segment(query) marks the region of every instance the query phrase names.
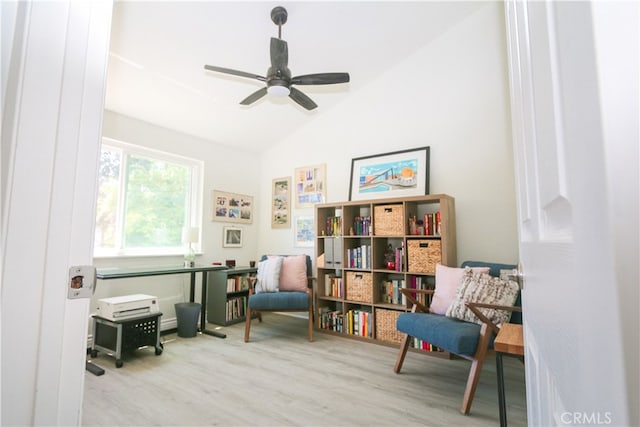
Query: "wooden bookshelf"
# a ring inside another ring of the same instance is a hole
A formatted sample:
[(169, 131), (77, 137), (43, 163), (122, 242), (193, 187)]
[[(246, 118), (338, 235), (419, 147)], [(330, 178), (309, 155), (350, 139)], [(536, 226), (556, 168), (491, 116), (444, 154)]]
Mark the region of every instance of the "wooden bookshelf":
[[(397, 346), (402, 338), (395, 328), (395, 321), (400, 313), (407, 311), (411, 308), (399, 295), (398, 287), (434, 289), (435, 283), (435, 263), (451, 266), (457, 266), (454, 198), (444, 194), (323, 204), (316, 205), (316, 234), (315, 245), (317, 285), (315, 291), (316, 331), (383, 344)], [(413, 343), (418, 349), (422, 343)], [(432, 225), (423, 224), (428, 219)]]

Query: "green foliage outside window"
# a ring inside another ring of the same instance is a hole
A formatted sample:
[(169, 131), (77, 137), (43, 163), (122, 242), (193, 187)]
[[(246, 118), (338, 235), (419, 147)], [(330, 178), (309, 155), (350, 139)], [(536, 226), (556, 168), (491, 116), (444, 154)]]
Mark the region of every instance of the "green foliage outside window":
[(115, 146), (103, 145), (100, 162), (99, 190), (96, 214), (96, 236), (95, 240), (96, 254), (125, 253), (129, 250), (139, 250), (152, 247), (156, 252), (164, 248), (176, 249), (182, 247), (182, 227), (191, 223), (192, 195), (195, 187), (192, 182), (194, 168), (193, 164), (169, 161), (163, 158), (154, 158), (153, 153), (144, 155)]

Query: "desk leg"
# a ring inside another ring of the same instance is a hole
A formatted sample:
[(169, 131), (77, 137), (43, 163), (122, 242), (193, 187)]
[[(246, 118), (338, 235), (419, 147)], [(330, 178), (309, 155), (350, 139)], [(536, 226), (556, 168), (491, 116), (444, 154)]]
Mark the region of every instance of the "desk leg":
[(190, 302), (193, 303), (195, 302), (195, 293), (196, 277), (196, 273), (191, 271), (190, 276)]
[(496, 352), (496, 367), (498, 387), (499, 403), (500, 427), (507, 427), (506, 408), (506, 403), (504, 385), (503, 360), (502, 358), (503, 356), (501, 352)]
[(207, 294), (207, 272), (203, 270), (202, 275), (202, 280), (201, 303), (200, 329), (203, 334), (214, 336), (220, 338), (226, 338), (226, 334), (206, 329), (206, 316)]
[(92, 373), (97, 376), (103, 375), (105, 372), (105, 370), (97, 365), (96, 365), (89, 361), (86, 361), (86, 370)]

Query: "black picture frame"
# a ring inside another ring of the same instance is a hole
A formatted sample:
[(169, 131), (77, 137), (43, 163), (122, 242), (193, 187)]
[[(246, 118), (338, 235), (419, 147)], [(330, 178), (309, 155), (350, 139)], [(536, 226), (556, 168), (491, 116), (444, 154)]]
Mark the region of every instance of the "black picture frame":
[(430, 146), (415, 148), (354, 158), (351, 162), (351, 169), (349, 193), (349, 201), (398, 197), (417, 196), (429, 194), (429, 176)]

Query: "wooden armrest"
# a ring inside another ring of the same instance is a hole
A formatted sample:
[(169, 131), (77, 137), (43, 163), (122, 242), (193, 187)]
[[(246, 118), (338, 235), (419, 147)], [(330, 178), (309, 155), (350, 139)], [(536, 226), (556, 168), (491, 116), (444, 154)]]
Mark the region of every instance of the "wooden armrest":
[(423, 304), (416, 300), (412, 294), (420, 294), (429, 295), (434, 293), (434, 290), (430, 289), (425, 289), (403, 288), (399, 288), (400, 292), (405, 295), (405, 296), (410, 303), (412, 303), (412, 312), (420, 311), (428, 313), (430, 309)]
[(522, 308), (521, 307), (513, 306), (507, 306), (492, 304), (470, 302), (466, 304), (469, 308), (473, 310), (471, 306), (479, 308), (488, 308), (492, 309), (509, 311), (522, 312)]
[(478, 309), (482, 308), (486, 308), (500, 310), (522, 312), (522, 308), (513, 306), (506, 306), (493, 304), (489, 304), (472, 302), (468, 302), (466, 305), (483, 323), (487, 324), (490, 329), (497, 335), (500, 329)]

